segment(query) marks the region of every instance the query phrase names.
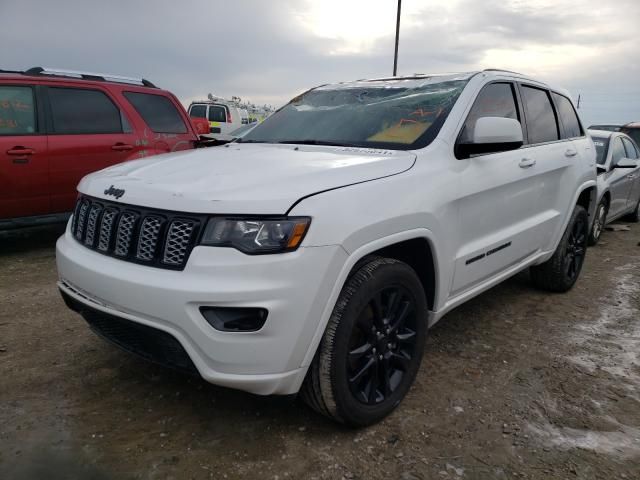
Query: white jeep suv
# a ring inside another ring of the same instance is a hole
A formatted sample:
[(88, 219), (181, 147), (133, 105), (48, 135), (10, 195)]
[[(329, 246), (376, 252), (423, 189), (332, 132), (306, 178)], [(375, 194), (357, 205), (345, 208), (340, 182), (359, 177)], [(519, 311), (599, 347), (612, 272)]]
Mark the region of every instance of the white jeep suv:
[(57, 246), (59, 287), (69, 307), (82, 314), (95, 332), (130, 352), (198, 375), (212, 383), (260, 394), (300, 394), (316, 411), (350, 425), (368, 425), (382, 418), (399, 404), (414, 380), (423, 355), (426, 330), (453, 308), (527, 267), (535, 285), (558, 293), (570, 289), (580, 273), (596, 197), (595, 151), (566, 93), (515, 73), (490, 70), (466, 74), (379, 79), (321, 86), (299, 95), (240, 140), (223, 147), (176, 153), (118, 165), (83, 178), (76, 210)]

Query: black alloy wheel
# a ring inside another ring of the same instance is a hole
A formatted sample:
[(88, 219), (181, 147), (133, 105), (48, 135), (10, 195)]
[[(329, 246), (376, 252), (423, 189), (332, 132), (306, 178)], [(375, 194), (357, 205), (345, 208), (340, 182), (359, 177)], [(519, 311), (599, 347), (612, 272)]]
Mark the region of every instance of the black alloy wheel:
[(583, 217), (578, 217), (571, 227), (567, 240), (566, 248), (565, 252), (564, 267), (565, 274), (568, 282), (575, 282), (584, 261), (587, 244), (587, 226)]
[(359, 402), (369, 405), (374, 405), (383, 402), (393, 394), (401, 383), (415, 353), (416, 339), (416, 309), (415, 302), (409, 292), (403, 286), (390, 286), (375, 293), (359, 315), (353, 326), (349, 343), (348, 359), (346, 366), (350, 391)]

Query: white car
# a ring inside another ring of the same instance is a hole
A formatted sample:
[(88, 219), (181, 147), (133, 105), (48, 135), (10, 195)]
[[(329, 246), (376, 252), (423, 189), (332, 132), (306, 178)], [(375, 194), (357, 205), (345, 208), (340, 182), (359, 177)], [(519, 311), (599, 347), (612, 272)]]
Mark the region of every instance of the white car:
[(213, 101), (204, 101), (191, 103), (188, 109), (189, 117), (204, 118), (208, 119), (210, 127), (210, 133), (215, 134), (227, 134), (240, 127), (249, 123), (249, 119), (247, 110), (239, 107), (234, 103), (225, 101), (221, 99)]
[(70, 308), (81, 313), (98, 334), (151, 360), (193, 372), (212, 383), (260, 394), (300, 394), (314, 409), (338, 421), (363, 426), (380, 420), (398, 405), (414, 381), (423, 355), (427, 330), (453, 308), (528, 267), (535, 285), (559, 293), (571, 289), (582, 267), (590, 221), (596, 206), (595, 149), (566, 93), (518, 74), (492, 70), (465, 74), (380, 79), (321, 86), (296, 97), (238, 141), (215, 149), (204, 149), (118, 165), (83, 178), (75, 214), (57, 245), (58, 286)]
[(600, 130), (588, 130), (595, 145), (597, 154), (598, 184), (598, 206), (589, 238), (589, 243), (594, 246), (598, 241), (606, 224), (627, 215), (632, 222), (640, 222), (640, 151), (637, 145), (629, 136), (624, 133)]

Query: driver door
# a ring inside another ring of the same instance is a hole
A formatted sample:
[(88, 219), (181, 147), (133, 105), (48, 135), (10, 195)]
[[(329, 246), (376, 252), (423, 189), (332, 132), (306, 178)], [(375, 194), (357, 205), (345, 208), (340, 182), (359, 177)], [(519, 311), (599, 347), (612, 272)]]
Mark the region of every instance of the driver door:
[(627, 208), (627, 204), (634, 178), (632, 178), (632, 169), (620, 168), (616, 168), (616, 165), (627, 156), (621, 137), (618, 136), (611, 139), (611, 159), (609, 172), (607, 174), (607, 181), (610, 185), (611, 203), (609, 209), (609, 218), (613, 218), (624, 212)]

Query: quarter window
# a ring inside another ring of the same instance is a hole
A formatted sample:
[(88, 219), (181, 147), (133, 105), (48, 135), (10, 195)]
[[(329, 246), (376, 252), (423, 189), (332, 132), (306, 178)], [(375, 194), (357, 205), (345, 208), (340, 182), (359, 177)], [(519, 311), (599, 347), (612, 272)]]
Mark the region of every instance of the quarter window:
[(519, 120), (518, 111), (512, 84), (508, 83), (492, 83), (484, 87), (478, 95), (467, 117), (459, 138), (459, 143), (468, 143), (472, 142), (475, 125), (478, 119), (482, 117), (496, 117), (509, 118)]
[(626, 153), (627, 158), (632, 159), (637, 159), (638, 157), (638, 152), (636, 148), (632, 142), (625, 138), (622, 138), (625, 147)]
[(32, 87), (20, 86), (2, 86), (0, 89), (0, 135), (19, 135), (32, 134), (36, 132), (36, 122), (33, 91)]
[(208, 115), (209, 121), (216, 122), (226, 122), (226, 109), (222, 106), (213, 106), (213, 105), (209, 107), (209, 111)]
[(579, 137), (583, 135), (582, 129), (576, 113), (571, 102), (565, 97), (556, 93), (552, 93), (555, 104), (564, 129), (564, 134), (563, 138), (570, 138)]
[(547, 91), (533, 87), (523, 86), (522, 91), (526, 114), (528, 135), (529, 144), (534, 144), (554, 141), (559, 139), (557, 120)]
[(132, 105), (152, 131), (156, 133), (168, 133), (179, 134), (187, 132), (187, 128), (178, 111), (170, 99), (164, 96), (160, 95), (132, 92), (124, 92), (123, 94)]
[(119, 110), (105, 93), (97, 90), (85, 89), (49, 87), (48, 94), (51, 107), (53, 132), (59, 134), (99, 134), (122, 133), (121, 115)]

